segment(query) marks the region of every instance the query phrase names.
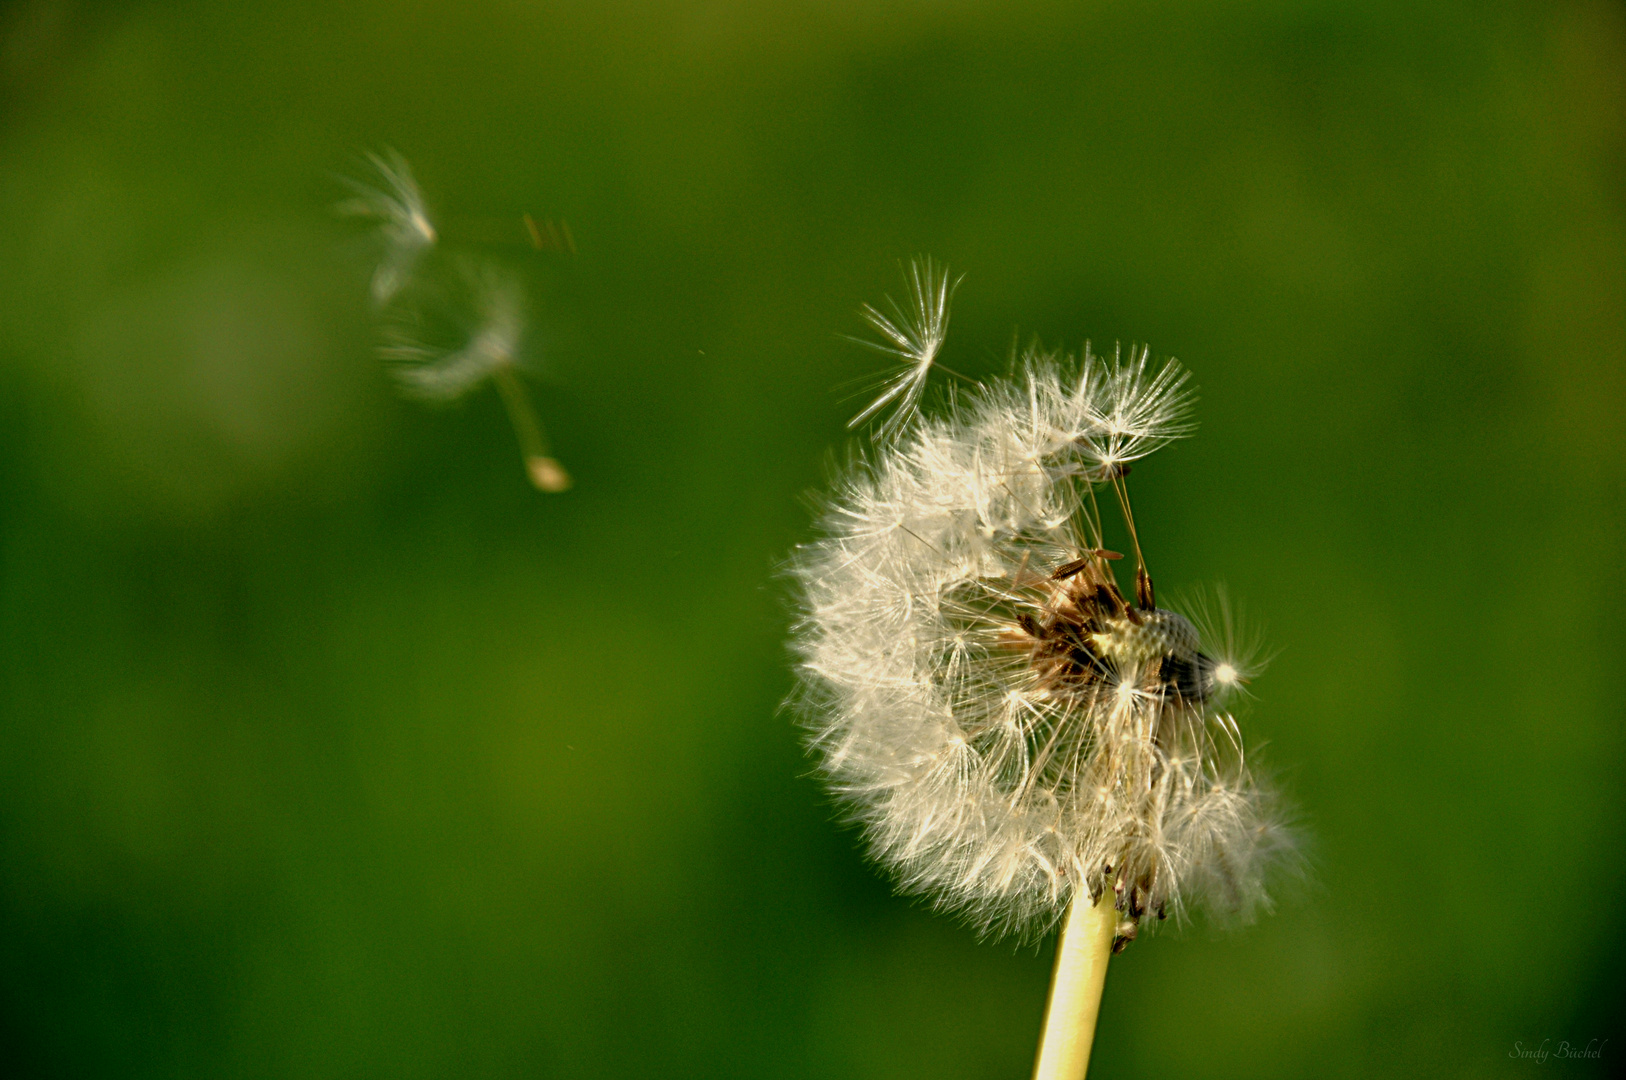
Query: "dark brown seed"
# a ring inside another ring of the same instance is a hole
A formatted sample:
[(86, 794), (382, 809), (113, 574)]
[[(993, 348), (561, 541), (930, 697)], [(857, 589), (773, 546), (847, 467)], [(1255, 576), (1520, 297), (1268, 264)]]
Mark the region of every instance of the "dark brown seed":
[(1051, 580), (1059, 581), (1076, 575), (1088, 568), (1091, 559), (1087, 556), (1066, 563), (1056, 569), (1051, 575)]

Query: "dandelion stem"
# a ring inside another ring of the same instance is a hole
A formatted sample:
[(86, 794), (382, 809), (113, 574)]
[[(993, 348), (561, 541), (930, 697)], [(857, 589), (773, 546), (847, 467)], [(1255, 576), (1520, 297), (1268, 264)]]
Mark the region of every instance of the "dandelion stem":
[(1034, 1074), (1034, 1080), (1083, 1080), (1087, 1070), (1103, 987), (1118, 917), (1111, 890), (1103, 890), (1099, 901), (1091, 903), (1088, 892), (1080, 890), (1072, 903), (1058, 943), (1055, 968)]
[(502, 363), (495, 368), (493, 376), (519, 441), (528, 476), (537, 488), (546, 492), (566, 491), (571, 485), (570, 477), (561, 464), (551, 454), (545, 435), (522, 382), (511, 363)]

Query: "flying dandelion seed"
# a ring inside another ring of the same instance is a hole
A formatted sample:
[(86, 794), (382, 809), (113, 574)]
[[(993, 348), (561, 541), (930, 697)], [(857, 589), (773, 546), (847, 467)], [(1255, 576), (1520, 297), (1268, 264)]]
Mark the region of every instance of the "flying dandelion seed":
[[(529, 479), (540, 490), (552, 493), (568, 490), (572, 479), (553, 454), (518, 369), (527, 324), (524, 288), (517, 278), (493, 263), (456, 260), (456, 285), (451, 301), (441, 305), (461, 318), (443, 319), (451, 328), (431, 327), (420, 306), (406, 309), (385, 325), (380, 355), (389, 365), (403, 392), (422, 399), (445, 402), (465, 396), (490, 379), (497, 386), (520, 443)], [(437, 339), (450, 336), (452, 344), (434, 344), (427, 335), (439, 328)]]
[(341, 178), (355, 193), (354, 197), (338, 204), (339, 213), (375, 220), (382, 245), (380, 259), (372, 278), (371, 291), (375, 303), (381, 306), (392, 300), (406, 284), (423, 253), (437, 242), (438, 234), (429, 217), (425, 202), (407, 161), (393, 149), (387, 149), (381, 154), (368, 153), (366, 157), (377, 177), (377, 184)]
[[(454, 296), (438, 305), (454, 312), (452, 334), (461, 335), (455, 346), (438, 346), (425, 343), (417, 336), (426, 332), (425, 320), (417, 307), (385, 323), (386, 344), (379, 349), (405, 394), (427, 400), (448, 401), (464, 396), (503, 368), (515, 364), (526, 328), (525, 292), (522, 285), (513, 275), (492, 264), (462, 260), (456, 261)], [(457, 318), (466, 310), (472, 318)]]
[[(1271, 792), (1252, 775), (1228, 700), (1251, 670), (1245, 658), (1226, 655), (1184, 615), (1157, 606), (1128, 499), (1129, 464), (1192, 430), (1188, 374), (1174, 362), (1155, 366), (1144, 348), (1109, 359), (1029, 351), (1014, 377), (978, 386), (865, 456), (841, 479), (822, 519), (823, 538), (800, 549), (795, 565), (803, 600), (794, 640), (802, 676), (801, 704), (815, 755), (830, 786), (863, 826), (871, 852), (905, 889), (964, 916), (985, 934), (1032, 937), (1055, 926), (1068, 911), (1038, 1076), (1083, 1076), (1107, 956), (1132, 942), (1143, 925), (1198, 905), (1243, 915), (1265, 904), (1264, 871), (1291, 846)], [(1121, 592), (1103, 541), (1100, 506), (1116, 502), (1135, 547), (1134, 601)], [(941, 343), (941, 319), (930, 335), (896, 327), (900, 354), (928, 357)], [(946, 276), (916, 294), (944, 298), (924, 311), (946, 311)]]
[(886, 298), (889, 315), (866, 303), (861, 313), (884, 340), (880, 342), (859, 338), (851, 339), (897, 358), (905, 366), (883, 382), (883, 392), (851, 421), (848, 427), (857, 427), (870, 420), (890, 404), (897, 403), (890, 417), (882, 424), (878, 434), (885, 439), (897, 435), (916, 413), (925, 384), (945, 339), (952, 297), (961, 279), (950, 280), (947, 268), (928, 258), (911, 261), (905, 276), (909, 292), (906, 306)]
[[(343, 179), (356, 195), (338, 205), (339, 212), (376, 221), (382, 248), (371, 282), (372, 299), (381, 313), (384, 342), (379, 350), (405, 394), (421, 399), (446, 402), (465, 396), (489, 380), (497, 386), (519, 442), (530, 483), (544, 492), (568, 491), (573, 481), (552, 452), (518, 368), (527, 325), (525, 289), (517, 278), (496, 263), (457, 253), (426, 267), (424, 258), (439, 238), (407, 160), (391, 149), (381, 154), (365, 155), (377, 177), (377, 183)], [(522, 220), (539, 251), (550, 237), (562, 250), (576, 250), (568, 226), (547, 221), (545, 232), (528, 213)]]

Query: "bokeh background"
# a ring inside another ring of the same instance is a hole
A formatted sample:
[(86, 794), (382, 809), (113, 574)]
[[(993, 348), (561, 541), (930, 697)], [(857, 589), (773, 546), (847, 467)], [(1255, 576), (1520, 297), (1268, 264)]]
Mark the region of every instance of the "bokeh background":
[[(1313, 869), (1260, 925), (1226, 934), (1200, 924), (1140, 942), (1112, 964), (1092, 1077), (1603, 1076), (1622, 1062), (1626, 405), (1626, 10), (1619, 3), (977, 2), (209, 3), (24, 1), (0, 8), (0, 1044), (9, 1075), (51, 1077), (1022, 1077), (1031, 1066), (1052, 948), (990, 943), (888, 889), (811, 776), (788, 715), (786, 555), (811, 530), (807, 495), (827, 480), (880, 357), (853, 345), (859, 303), (899, 292), (898, 260), (931, 253), (965, 274), (944, 363), (980, 376), (1003, 371), (1013, 340), (1142, 342), (1189, 365), (1202, 388), (1201, 433), (1136, 470), (1134, 495), (1160, 588), (1226, 581), (1280, 650), (1246, 722), (1301, 813)], [(538, 405), (579, 485), (562, 497), (528, 489), (496, 394), (437, 411), (400, 399), (375, 356), (365, 239), (331, 212), (363, 151), (390, 145), (412, 160), (445, 232), (527, 275)], [(521, 213), (567, 220), (580, 254), (533, 253), (518, 241)], [(1606, 1041), (1599, 1059), (1519, 1060), (1515, 1049)]]

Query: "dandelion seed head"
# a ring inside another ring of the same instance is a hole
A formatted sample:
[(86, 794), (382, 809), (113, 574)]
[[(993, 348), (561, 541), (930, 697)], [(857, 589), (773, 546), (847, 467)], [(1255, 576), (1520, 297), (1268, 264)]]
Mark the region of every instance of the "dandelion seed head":
[(1029, 351), (1014, 376), (976, 387), (864, 453), (838, 480), (823, 515), (821, 538), (800, 549), (794, 566), (803, 605), (793, 638), (802, 673), (800, 701), (812, 749), (828, 782), (863, 828), (873, 855), (892, 870), (902, 887), (963, 915), (986, 933), (1031, 936), (1052, 926), (1075, 894), (1111, 892), (1127, 921), (1182, 912), (1190, 905), (1243, 912), (1264, 903), (1263, 870), (1289, 843), (1269, 792), (1249, 771), (1222, 693), (1245, 675), (1239, 662), (1214, 659), (1200, 623), (1169, 610), (1124, 599), (1101, 545), (1100, 497), (1123, 480), (1120, 467), (1191, 431), (1187, 373), (1173, 362), (1156, 365), (1144, 349), (1107, 358)]

